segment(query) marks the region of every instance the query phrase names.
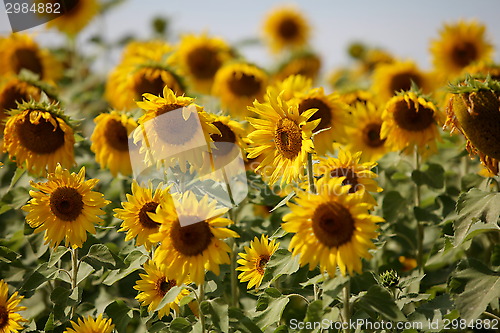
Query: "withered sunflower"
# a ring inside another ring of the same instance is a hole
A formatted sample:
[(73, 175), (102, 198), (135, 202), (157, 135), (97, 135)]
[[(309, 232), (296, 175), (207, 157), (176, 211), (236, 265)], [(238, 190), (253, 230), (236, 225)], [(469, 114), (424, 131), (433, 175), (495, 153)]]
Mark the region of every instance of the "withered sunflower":
[(4, 151), (8, 153), (11, 159), (15, 161), (19, 167), (23, 167), (29, 172), (35, 175), (43, 175), (45, 171), (53, 172), (59, 162), (64, 168), (70, 168), (74, 163), (74, 146), (75, 140), (72, 127), (70, 126), (68, 118), (65, 117), (57, 105), (52, 104), (33, 102), (34, 101), (20, 104), (17, 109), (11, 112), (6, 124), (4, 132)]
[(278, 52), (284, 49), (294, 49), (304, 47), (308, 42), (310, 34), (310, 28), (308, 23), (303, 14), (298, 9), (291, 7), (281, 7), (283, 8), (278, 8), (269, 13), (264, 22), (264, 36), (269, 43), (273, 52)]
[(85, 180), (85, 167), (81, 168), (78, 174), (72, 173), (58, 165), (54, 173), (47, 174), (48, 181), (44, 183), (37, 183), (31, 182), (31, 186), (39, 191), (30, 191), (31, 199), (22, 209), (27, 212), (26, 221), (32, 228), (36, 228), (35, 232), (46, 232), (44, 236), (45, 242), (55, 248), (64, 240), (65, 246), (70, 246), (74, 248), (82, 247), (87, 238), (87, 232), (96, 233), (95, 224), (103, 221), (97, 216), (106, 214), (101, 209), (109, 203), (101, 193), (92, 190), (100, 180), (96, 179)]

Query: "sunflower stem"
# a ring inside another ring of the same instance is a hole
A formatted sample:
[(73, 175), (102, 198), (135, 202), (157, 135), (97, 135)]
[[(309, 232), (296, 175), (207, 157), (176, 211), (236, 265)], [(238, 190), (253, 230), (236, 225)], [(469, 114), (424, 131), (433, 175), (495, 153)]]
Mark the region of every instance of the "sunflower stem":
[(238, 306), (238, 293), (237, 282), (236, 261), (236, 243), (234, 238), (230, 238), (229, 243), (231, 249), (230, 260), (231, 260), (230, 265), (231, 271), (230, 269), (231, 289), (231, 306), (236, 307)]
[(350, 278), (349, 278), (343, 289), (343, 321), (347, 324), (345, 329), (344, 330), (345, 333), (350, 333), (349, 323), (350, 321), (351, 316), (350, 301)]
[[(76, 248), (71, 248), (71, 260), (72, 264), (71, 285), (72, 293), (76, 290), (77, 286), (78, 268), (79, 268), (78, 257), (78, 249)], [(73, 318), (76, 309), (77, 303), (76, 301), (71, 307), (71, 311), (70, 318)]]
[(203, 282), (199, 287), (199, 298), (198, 296), (199, 309), (200, 323), (202, 327), (202, 333), (204, 333), (206, 332), (205, 323), (205, 316), (202, 310), (202, 306), (201, 305), (204, 300), (205, 296), (205, 292), (204, 287), (205, 282), (203, 280)]
[(310, 151), (307, 156), (307, 173), (308, 177), (309, 187), (311, 193), (316, 194), (316, 188), (314, 179), (313, 168), (312, 154)]
[[(423, 250), (424, 226), (421, 221), (417, 221), (417, 265), (420, 273), (423, 273)], [(421, 200), (421, 192), (420, 185), (416, 184), (415, 206), (420, 208)], [(418, 148), (415, 146), (415, 170), (420, 172), (420, 156), (418, 152)]]

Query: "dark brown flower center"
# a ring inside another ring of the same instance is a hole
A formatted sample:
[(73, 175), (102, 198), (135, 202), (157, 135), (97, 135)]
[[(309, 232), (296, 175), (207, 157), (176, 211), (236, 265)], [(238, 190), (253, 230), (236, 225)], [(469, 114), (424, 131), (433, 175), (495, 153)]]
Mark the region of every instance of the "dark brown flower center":
[(149, 213), (155, 213), (156, 209), (159, 204), (155, 202), (148, 202), (142, 206), (138, 214), (139, 221), (142, 226), (147, 229), (155, 229), (159, 228), (160, 224), (152, 220), (148, 214)]
[[(28, 92), (16, 85), (11, 85), (5, 89), (0, 97), (0, 110), (3, 111), (3, 110), (16, 109), (17, 107), (16, 102), (29, 101), (31, 96)], [(38, 97), (37, 95), (32, 97)]]
[(65, 144), (65, 134), (58, 124), (55, 128), (48, 120), (40, 117), (38, 125), (31, 123), (29, 119), (29, 114), (27, 114), (25, 118), (20, 120), (17, 124), (16, 128), (17, 135), (22, 145), (28, 150), (37, 154), (52, 154)]
[[(164, 88), (166, 85), (161, 76), (157, 76), (151, 77), (141, 76), (138, 81), (135, 85), (136, 98), (140, 100), (144, 93), (149, 93), (158, 96), (162, 93)], [(173, 88), (172, 86), (168, 88)]]
[(415, 106), (415, 102), (411, 100), (409, 102), (401, 100), (394, 104), (395, 111), (394, 112), (394, 119), (398, 126), (405, 130), (412, 131), (422, 131), (428, 128), (432, 124), (434, 123), (434, 111), (420, 104), (418, 110)]
[(353, 193), (357, 191), (358, 179), (356, 172), (351, 168), (344, 168), (340, 167), (342, 168), (337, 168), (332, 170), (330, 173), (331, 177), (344, 177), (346, 178), (342, 181), (342, 185), (351, 185), (351, 187), (349, 191), (349, 193)]
[(163, 296), (161, 297), (165, 296), (168, 291), (173, 287), (177, 285), (176, 282), (176, 280), (168, 280), (164, 277), (161, 277), (156, 283), (156, 289), (159, 295)]
[(229, 78), (228, 83), (229, 90), (235, 95), (239, 96), (250, 97), (257, 95), (260, 92), (262, 83), (255, 75), (237, 72), (233, 72), (232, 76)]
[(36, 74), (40, 75), (42, 79), (44, 74), (43, 69), (43, 65), (40, 58), (36, 52), (36, 50), (19, 48), (21, 49), (15, 50), (12, 56), (11, 60), (17, 74), (23, 69), (26, 69)]
[(217, 121), (212, 124), (217, 127), (221, 133), (221, 135), (217, 134), (210, 134), (211, 138), (214, 142), (215, 148), (217, 149), (213, 151), (214, 155), (226, 155), (231, 152), (234, 147), (234, 143), (236, 142), (236, 137), (233, 131), (225, 124), (219, 121)]
[(190, 52), (187, 56), (187, 63), (190, 71), (193, 76), (199, 79), (209, 79), (213, 78), (215, 74), (220, 67), (221, 66), (221, 62), (218, 57), (216, 51), (211, 48), (207, 47), (200, 47)]
[(110, 119), (106, 125), (106, 129), (104, 133), (105, 138), (108, 145), (117, 150), (125, 152), (128, 151), (128, 139), (127, 130), (123, 124), (119, 121), (115, 119)]
[(323, 244), (328, 247), (338, 247), (350, 241), (355, 229), (355, 223), (348, 209), (339, 203), (333, 201), (319, 205), (315, 210), (312, 217), (312, 225), (313, 231), (317, 239)]
[(414, 73), (407, 72), (405, 73), (399, 73), (393, 76), (390, 83), (390, 88), (391, 92), (396, 93), (402, 91), (408, 91), (410, 90), (412, 85), (412, 81), (419, 87), (420, 87), (422, 83), (422, 79), (419, 75)]
[(332, 111), (326, 103), (320, 99), (316, 98), (309, 98), (300, 102), (298, 109), (301, 114), (306, 111), (314, 108), (318, 109), (309, 119), (309, 121), (313, 121), (321, 118), (319, 125), (315, 128), (315, 131), (325, 129), (331, 126), (332, 118)]
[(477, 59), (478, 55), (477, 49), (474, 43), (470, 42), (462, 42), (462, 43), (455, 45), (451, 53), (451, 57), (454, 64), (461, 68), (465, 67)]
[(50, 208), (52, 212), (55, 216), (61, 220), (66, 221), (73, 221), (77, 219), (81, 214), (84, 206), (83, 198), (76, 188), (65, 186), (56, 189), (50, 196)]
[(270, 258), (270, 256), (268, 255), (261, 255), (257, 258), (256, 262), (255, 267), (258, 273), (262, 275), (264, 274), (265, 268), (266, 265)]
[[(177, 251), (186, 256), (194, 256), (201, 255), (209, 246), (214, 236), (211, 231), (208, 223), (204, 219), (202, 221), (182, 227), (178, 220), (173, 224), (170, 235), (173, 246)], [(188, 218), (194, 221), (199, 219), (194, 216), (186, 216), (183, 218)]]
[(9, 319), (9, 315), (8, 311), (6, 307), (2, 305), (0, 305), (0, 330), (3, 330), (8, 324)]
[(283, 118), (277, 123), (274, 135), (274, 140), (277, 147), (279, 151), (285, 158), (290, 159), (295, 159), (299, 154), (301, 150), (302, 146), (302, 135), (300, 127), (296, 123), (289, 119)]
[(377, 148), (384, 145), (385, 139), (381, 139), (380, 136), (381, 124), (379, 123), (369, 123), (363, 130), (363, 134), (362, 138), (364, 143), (369, 146), (373, 148)]
[(278, 32), (281, 37), (282, 38), (286, 40), (291, 40), (296, 39), (299, 33), (299, 26), (298, 26), (296, 21), (290, 18), (287, 18), (280, 22), (280, 23), (278, 27)]

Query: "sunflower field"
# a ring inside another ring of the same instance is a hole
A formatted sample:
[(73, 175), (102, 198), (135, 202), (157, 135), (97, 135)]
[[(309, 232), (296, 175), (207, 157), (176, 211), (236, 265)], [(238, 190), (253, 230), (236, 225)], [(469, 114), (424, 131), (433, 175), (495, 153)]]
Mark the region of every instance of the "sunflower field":
[[(64, 42), (58, 47), (44, 46), (30, 30), (0, 35), (0, 107), (2, 155), (0, 165), (0, 333), (31, 332), (71, 333), (218, 332), (497, 332), (500, 328), (500, 64), (494, 62), (491, 30), (477, 19), (462, 19), (444, 22), (427, 46), (432, 68), (424, 71), (416, 60), (404, 58), (381, 47), (353, 41), (346, 48), (350, 64), (339, 68), (324, 68), (324, 56), (313, 48), (314, 20), (295, 5), (271, 6), (259, 24), (260, 36), (236, 44), (208, 31), (172, 33), (170, 19), (158, 17), (151, 22), (151, 36), (110, 41), (97, 34), (89, 42), (101, 51), (95, 54), (80, 47), (81, 32), (121, 6), (122, 0), (55, 1), (35, 0), (32, 8), (49, 16), (44, 26)], [(271, 66), (259, 66), (243, 54), (246, 47), (261, 47), (273, 61)], [(118, 53), (107, 72), (97, 69), (98, 55)], [(70, 7), (56, 18), (52, 12), (61, 3)]]

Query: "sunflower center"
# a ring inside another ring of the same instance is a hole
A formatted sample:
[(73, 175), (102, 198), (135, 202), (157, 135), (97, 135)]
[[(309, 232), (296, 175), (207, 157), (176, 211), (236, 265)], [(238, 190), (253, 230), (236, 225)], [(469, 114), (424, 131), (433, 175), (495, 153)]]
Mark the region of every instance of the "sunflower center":
[(288, 40), (292, 40), (297, 37), (297, 36), (299, 32), (299, 28), (296, 22), (292, 19), (287, 18), (280, 22), (278, 29), (279, 34), (283, 39)]
[(15, 86), (9, 86), (3, 93), (0, 97), (0, 111), (18, 108), (16, 102), (27, 101), (32, 97), (25, 91), (19, 87)]
[(255, 75), (243, 73), (238, 73), (234, 72), (228, 82), (228, 86), (230, 90), (234, 95), (247, 97), (251, 97), (257, 95), (261, 89), (261, 83)]
[(421, 78), (418, 74), (405, 72), (407, 73), (399, 73), (393, 76), (390, 83), (390, 90), (394, 93), (396, 93), (400, 91), (408, 91), (410, 90), (412, 85), (412, 81), (418, 86), (420, 87), (421, 83)]
[(289, 159), (293, 159), (297, 157), (301, 150), (302, 146), (302, 135), (300, 127), (293, 121), (286, 118), (282, 118), (278, 123), (275, 130), (274, 137), (275, 143), (279, 151), (285, 158)]
[[(186, 256), (194, 256), (201, 255), (209, 246), (214, 236), (211, 231), (207, 222), (205, 220), (182, 227), (178, 221), (174, 222), (170, 234), (173, 246), (177, 251)], [(197, 219), (197, 217), (188, 217), (193, 219)]]
[(162, 297), (166, 295), (166, 294), (172, 287), (176, 286), (176, 280), (168, 280), (164, 277), (161, 277), (156, 283), (156, 289), (158, 292)]
[(227, 155), (231, 151), (234, 146), (226, 143), (236, 143), (236, 137), (233, 131), (226, 125), (219, 121), (217, 121), (212, 123), (221, 133), (221, 135), (217, 134), (211, 134), (210, 136), (214, 143), (217, 150), (213, 152), (217, 155)]
[[(192, 139), (200, 128), (200, 124), (196, 115), (190, 114), (188, 119), (184, 119), (182, 111), (172, 113), (167, 117), (158, 117), (154, 118), (154, 124), (155, 132), (162, 141), (172, 145), (180, 145), (184, 144)], [(182, 105), (174, 104), (170, 104), (165, 106), (156, 113), (160, 115), (170, 111), (184, 107)]]
[(135, 90), (137, 98), (140, 99), (144, 93), (149, 93), (158, 96), (162, 93), (165, 86), (166, 85), (161, 76), (148, 77), (146, 76), (141, 76), (135, 86)]
[(119, 121), (115, 119), (110, 119), (107, 124), (106, 129), (104, 135), (108, 144), (113, 148), (119, 151), (128, 151), (128, 139), (127, 130), (123, 124)]
[(0, 305), (0, 329), (2, 329), (8, 325), (9, 315), (7, 310), (5, 306)]
[(317, 239), (323, 244), (328, 247), (338, 247), (348, 242), (351, 238), (354, 232), (354, 221), (348, 209), (336, 202), (332, 201), (333, 202), (324, 203), (318, 206), (315, 210), (312, 217), (312, 225), (313, 231)]
[(83, 209), (84, 204), (82, 195), (74, 188), (66, 186), (57, 188), (51, 195), (50, 198), (50, 208), (53, 214), (61, 220), (66, 221), (73, 221), (77, 219), (81, 214)]
[(357, 191), (358, 179), (357, 175), (353, 169), (351, 168), (344, 168), (340, 167), (340, 168), (333, 169), (330, 173), (331, 177), (344, 177), (346, 178), (342, 181), (342, 185), (351, 185), (351, 189), (350, 187), (349, 193), (353, 193)]
[(160, 225), (160, 224), (154, 221), (149, 217), (148, 213), (155, 213), (156, 209), (159, 204), (155, 202), (148, 202), (142, 206), (138, 214), (139, 221), (142, 226), (147, 229), (157, 229)]
[(29, 121), (29, 114), (17, 124), (17, 134), (22, 145), (30, 151), (39, 154), (52, 154), (65, 144), (65, 134), (59, 126), (55, 127), (47, 120), (41, 117), (38, 124), (34, 124)]
[(363, 133), (363, 137), (362, 137), (365, 144), (373, 148), (376, 148), (384, 145), (385, 139), (381, 139), (380, 135), (381, 125), (382, 124), (376, 123), (370, 123), (364, 128)]
[(306, 111), (314, 108), (318, 109), (309, 119), (309, 121), (313, 121), (319, 119), (321, 119), (318, 125), (315, 130), (318, 131), (330, 127), (332, 119), (331, 110), (327, 104), (321, 100), (316, 98), (309, 98), (304, 100), (299, 104), (298, 109), (301, 114)]
[(399, 127), (409, 131), (422, 131), (428, 128), (434, 121), (434, 111), (420, 104), (418, 110), (415, 106), (415, 102), (411, 101), (407, 102), (403, 100), (397, 102), (394, 106), (395, 107), (394, 118)]
[(270, 256), (268, 255), (261, 255), (257, 258), (256, 262), (255, 267), (258, 273), (262, 275), (264, 274), (264, 270), (266, 265), (270, 258)]
[(189, 53), (187, 57), (187, 61), (190, 71), (192, 75), (199, 79), (208, 79), (213, 78), (215, 74), (220, 67), (221, 63), (217, 56), (217, 52), (211, 48), (203, 46), (196, 49)]
[(476, 60), (478, 55), (476, 47), (474, 43), (468, 42), (463, 42), (455, 46), (451, 52), (451, 56), (454, 63), (460, 67), (464, 67), (468, 65), (472, 62)]
[(21, 48), (14, 51), (12, 58), (13, 64), (14, 64), (16, 73), (18, 73), (23, 69), (27, 69), (43, 78), (43, 66), (41, 61), (39, 57), (34, 50)]

